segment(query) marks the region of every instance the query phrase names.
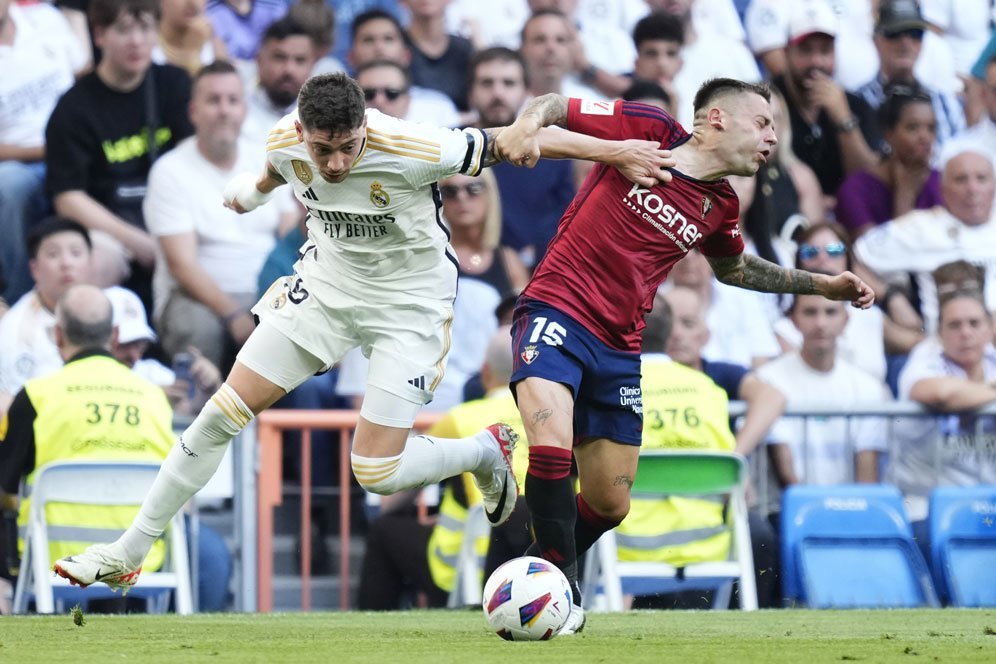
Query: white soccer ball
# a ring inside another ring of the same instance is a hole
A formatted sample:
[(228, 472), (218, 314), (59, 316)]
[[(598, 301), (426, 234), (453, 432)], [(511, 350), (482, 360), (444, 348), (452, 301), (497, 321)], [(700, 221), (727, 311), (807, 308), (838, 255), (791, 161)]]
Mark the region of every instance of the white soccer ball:
[(485, 584), (482, 603), (485, 615), (492, 629), (505, 640), (518, 641), (548, 640), (556, 636), (567, 620), (572, 607), (572, 591), (567, 578), (555, 565), (541, 558), (526, 556), (510, 560), (496, 569)]

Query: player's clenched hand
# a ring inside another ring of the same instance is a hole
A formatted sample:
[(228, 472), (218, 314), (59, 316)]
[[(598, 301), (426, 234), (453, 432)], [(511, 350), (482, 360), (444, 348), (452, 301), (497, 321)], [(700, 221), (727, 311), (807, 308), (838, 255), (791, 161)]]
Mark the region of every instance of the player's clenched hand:
[(258, 189), (258, 178), (245, 172), (234, 177), (227, 183), (223, 193), (224, 206), (241, 214), (252, 210), (266, 203), (270, 198), (272, 191), (265, 193)]
[(847, 271), (832, 277), (825, 277), (819, 292), (828, 299), (835, 300), (846, 300), (851, 302), (856, 308), (867, 309), (874, 303), (874, 292), (869, 286), (853, 273)]
[(659, 142), (634, 139), (619, 141), (618, 156), (614, 164), (619, 171), (630, 181), (644, 187), (652, 187), (660, 183), (667, 183), (671, 181), (673, 175), (666, 169), (676, 166), (676, 161), (669, 150), (661, 149)]
[(502, 130), (495, 139), (495, 153), (505, 161), (515, 166), (525, 166), (530, 168), (536, 165), (540, 157), (540, 147), (537, 135), (537, 129), (529, 123), (520, 119)]

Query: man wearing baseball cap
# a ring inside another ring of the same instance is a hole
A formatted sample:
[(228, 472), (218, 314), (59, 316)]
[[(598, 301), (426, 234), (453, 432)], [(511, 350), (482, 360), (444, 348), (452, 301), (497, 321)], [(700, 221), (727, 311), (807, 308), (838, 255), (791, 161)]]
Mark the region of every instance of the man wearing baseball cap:
[(874, 113), (864, 100), (847, 92), (833, 80), (835, 56), (835, 40), (838, 28), (836, 15), (825, 1), (792, 2), (786, 53), (786, 69), (784, 75), (774, 77), (773, 82), (787, 98), (793, 135), (792, 148), (797, 156), (814, 170), (825, 196), (832, 197), (847, 174), (878, 162), (878, 154), (870, 147), (879, 143)]
[[(886, 99), (885, 89), (894, 84), (901, 84), (921, 88), (929, 94), (937, 122), (935, 157), (945, 141), (965, 127), (965, 117), (961, 102), (949, 91), (942, 91), (933, 85), (942, 77), (944, 58), (939, 57), (939, 49), (948, 49), (948, 45), (934, 35), (933, 52), (926, 44), (929, 26), (923, 17), (917, 0), (882, 0), (875, 26), (874, 42), (879, 56), (879, 70), (876, 76), (855, 91), (874, 109), (878, 109)], [(926, 57), (932, 53), (940, 63), (922, 63), (921, 52)], [(929, 78), (916, 76), (916, 72), (922, 72), (923, 67), (931, 72)], [(954, 77), (952, 65), (947, 77)], [(948, 53), (948, 60), (953, 61)]]

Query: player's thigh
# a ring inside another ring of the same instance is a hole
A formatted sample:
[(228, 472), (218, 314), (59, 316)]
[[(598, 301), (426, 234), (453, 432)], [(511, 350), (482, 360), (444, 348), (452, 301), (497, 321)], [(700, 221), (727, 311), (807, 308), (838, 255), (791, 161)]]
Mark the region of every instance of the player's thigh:
[(548, 379), (536, 377), (526, 377), (515, 384), (516, 397), (527, 440), (529, 445), (552, 446), (570, 450), (573, 444), (573, 394), (566, 385)]
[(574, 451), (577, 462), (582, 495), (587, 503), (599, 514), (606, 517), (621, 519), (628, 513), (632, 483), (637, 469), (640, 446), (620, 443), (604, 438), (585, 439)]
[(261, 321), (260, 325), (254, 330), (238, 354), (235, 364), (226, 381), (236, 392), (247, 406), (256, 414), (267, 408), (309, 378), (325, 368), (324, 362), (287, 337), (277, 328), (267, 321)]
[(354, 310), (361, 301), (349, 294), (305, 276), (295, 274), (277, 279), (264, 294), (252, 309), (262, 325), (268, 324), (307, 353), (321, 361), (321, 365), (314, 371), (325, 371), (341, 359), (348, 350), (359, 345), (354, 323)]
[(584, 334), (573, 321), (558, 311), (540, 303), (530, 303), (518, 309), (511, 329), (512, 341), (513, 371), (511, 382), (528, 440), (530, 445), (547, 445), (571, 449), (575, 435), (574, 419), (575, 401), (590, 354)]
[[(447, 356), (452, 340), (453, 309), (449, 301), (413, 298), (407, 303), (366, 303), (357, 309), (356, 321), (364, 353), (370, 360), (367, 378), (367, 391), (376, 388), (409, 402), (421, 405), (430, 401), (445, 372)], [(383, 422), (390, 425), (401, 425), (391, 422)]]

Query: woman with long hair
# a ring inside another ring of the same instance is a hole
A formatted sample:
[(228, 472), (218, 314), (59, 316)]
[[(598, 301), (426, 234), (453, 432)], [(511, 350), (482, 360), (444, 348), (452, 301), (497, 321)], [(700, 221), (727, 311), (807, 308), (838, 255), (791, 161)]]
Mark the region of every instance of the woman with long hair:
[(942, 204), (940, 189), (940, 173), (931, 167), (931, 156), (937, 130), (937, 122), (930, 95), (917, 85), (898, 84), (886, 87), (886, 98), (879, 110), (880, 127), (888, 147), (887, 153), (877, 165), (853, 173), (846, 178), (838, 191), (836, 213), (837, 220), (846, 227), (854, 239), (872, 227), (898, 217), (914, 209), (925, 209)]

